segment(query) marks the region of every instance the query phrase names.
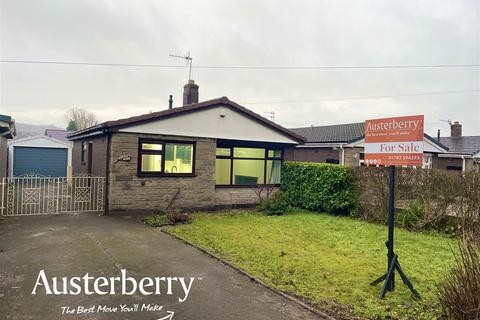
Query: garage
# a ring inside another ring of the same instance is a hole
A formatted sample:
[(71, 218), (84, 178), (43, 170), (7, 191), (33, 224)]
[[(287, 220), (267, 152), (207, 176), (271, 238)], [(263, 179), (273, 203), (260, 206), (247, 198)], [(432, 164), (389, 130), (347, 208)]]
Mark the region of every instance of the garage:
[(35, 136), (12, 141), (9, 146), (10, 175), (14, 176), (37, 175), (55, 177), (64, 177), (69, 175), (71, 159), (71, 144), (67, 142), (62, 141), (46, 136)]
[(27, 147), (14, 147), (14, 159), (13, 176), (20, 176), (29, 174), (33, 174), (56, 177), (62, 177), (66, 176), (68, 156), (68, 148), (49, 148)]

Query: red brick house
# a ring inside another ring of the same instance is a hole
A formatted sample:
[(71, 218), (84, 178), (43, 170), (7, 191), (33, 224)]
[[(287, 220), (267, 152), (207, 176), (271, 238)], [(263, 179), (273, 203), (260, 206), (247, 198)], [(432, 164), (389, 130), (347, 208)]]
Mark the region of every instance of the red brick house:
[(258, 186), (267, 184), (274, 186), (279, 184), (284, 150), (304, 142), (303, 137), (268, 120), (225, 97), (198, 103), (198, 87), (192, 80), (184, 88), (184, 106), (151, 113), (129, 118), (106, 122), (68, 135), (73, 142), (73, 175), (88, 174), (107, 177), (106, 203), (109, 210), (160, 210), (168, 208), (201, 209), (252, 204), (258, 202)]

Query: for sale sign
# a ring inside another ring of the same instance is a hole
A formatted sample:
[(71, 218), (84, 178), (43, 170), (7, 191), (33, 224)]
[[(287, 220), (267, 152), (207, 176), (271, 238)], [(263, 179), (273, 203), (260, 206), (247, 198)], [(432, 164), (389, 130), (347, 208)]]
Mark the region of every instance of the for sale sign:
[(400, 166), (414, 166), (421, 167), (423, 164), (423, 157), (424, 117), (422, 114), (417, 116), (410, 116), (367, 120), (365, 124), (365, 163), (369, 165)]

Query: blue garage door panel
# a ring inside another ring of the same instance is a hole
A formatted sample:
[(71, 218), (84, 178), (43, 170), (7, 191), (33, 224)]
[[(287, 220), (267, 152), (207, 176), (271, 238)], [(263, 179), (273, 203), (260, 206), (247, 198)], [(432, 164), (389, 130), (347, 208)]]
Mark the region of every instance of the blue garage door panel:
[(57, 177), (66, 176), (68, 152), (68, 148), (49, 148), (27, 147), (14, 147), (13, 168), (13, 172), (14, 176), (18, 176), (26, 174), (41, 174), (41, 175)]

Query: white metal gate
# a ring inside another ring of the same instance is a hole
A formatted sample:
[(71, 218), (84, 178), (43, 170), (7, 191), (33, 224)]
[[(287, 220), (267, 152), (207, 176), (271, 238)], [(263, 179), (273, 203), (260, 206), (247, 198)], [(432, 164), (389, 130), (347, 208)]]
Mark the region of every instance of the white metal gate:
[(11, 177), (3, 178), (1, 186), (1, 216), (8, 216), (36, 215), (45, 214), (54, 214), (64, 212), (90, 212), (95, 211), (104, 212), (105, 181), (104, 177), (81, 176), (75, 177), (57, 177), (23, 176), (21, 177)]

